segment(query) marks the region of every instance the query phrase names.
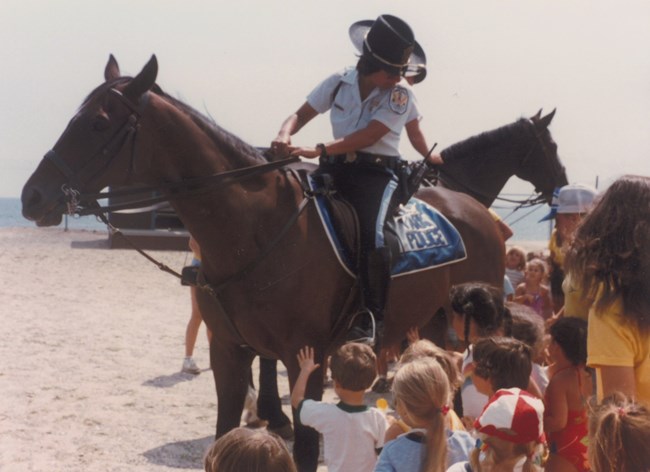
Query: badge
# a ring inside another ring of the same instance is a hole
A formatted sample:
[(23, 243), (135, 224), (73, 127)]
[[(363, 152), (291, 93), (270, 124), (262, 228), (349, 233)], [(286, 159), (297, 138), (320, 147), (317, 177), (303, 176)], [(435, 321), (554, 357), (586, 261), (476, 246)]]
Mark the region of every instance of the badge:
[(400, 115), (405, 113), (408, 106), (409, 100), (408, 92), (404, 87), (397, 86), (392, 90), (390, 100), (390, 109), (396, 113), (400, 114)]

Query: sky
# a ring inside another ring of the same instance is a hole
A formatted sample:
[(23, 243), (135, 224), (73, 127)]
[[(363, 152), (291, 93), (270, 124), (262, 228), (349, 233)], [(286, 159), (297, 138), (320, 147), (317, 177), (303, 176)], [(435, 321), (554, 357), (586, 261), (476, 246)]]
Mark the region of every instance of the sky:
[[(285, 118), (303, 103), (307, 94), (327, 75), (356, 63), (355, 51), (348, 37), (348, 26), (359, 19), (373, 19), (388, 12), (408, 21), (428, 57), (428, 77), (414, 89), (424, 118), (420, 124), (429, 142), (439, 142), (438, 150), (474, 135), (535, 114), (542, 107), (545, 113), (558, 109), (550, 128), (570, 180), (604, 187), (624, 173), (649, 174), (650, 151), (650, 3), (645, 0), (333, 0), (209, 0), (1, 0), (0, 9), (0, 197), (16, 197), (46, 151), (51, 148), (87, 94), (103, 81), (103, 69), (112, 52), (124, 73), (135, 76), (154, 53), (159, 62), (158, 84), (166, 91), (214, 118), (219, 125), (255, 146), (268, 146)], [(322, 115), (294, 137), (294, 144), (312, 145), (332, 138), (328, 119)], [(530, 192), (533, 187), (513, 177), (504, 192)], [(408, 159), (417, 157), (404, 137), (402, 151)]]

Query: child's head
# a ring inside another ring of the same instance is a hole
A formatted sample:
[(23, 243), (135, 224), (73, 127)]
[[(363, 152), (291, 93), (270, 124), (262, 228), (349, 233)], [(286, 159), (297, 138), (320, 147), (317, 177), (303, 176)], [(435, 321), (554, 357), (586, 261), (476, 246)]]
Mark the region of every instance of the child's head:
[(546, 264), (542, 259), (538, 258), (534, 258), (527, 262), (526, 267), (526, 281), (534, 281), (541, 282), (544, 278), (547, 272)]
[(453, 312), (453, 326), (459, 338), (466, 342), (472, 343), (482, 337), (498, 334), (510, 336), (512, 320), (509, 310), (504, 305), (502, 290), (484, 283), (472, 282), (453, 286), (450, 293), (450, 301)]
[(576, 366), (581, 365), (585, 365), (587, 361), (587, 321), (574, 317), (564, 317), (555, 322), (550, 328), (551, 344), (549, 347), (549, 353), (554, 361), (555, 354), (555, 346), (560, 349), (563, 354), (570, 363)]
[(451, 391), (454, 392), (459, 388), (462, 383), (463, 379), (456, 361), (451, 353), (439, 347), (429, 340), (424, 339), (420, 339), (409, 346), (404, 352), (400, 358), (400, 364), (404, 364), (422, 358), (431, 358), (437, 361), (443, 369), (447, 375)]
[[(535, 470), (535, 463), (540, 463), (544, 440), (543, 425), (544, 406), (541, 400), (518, 388), (499, 390), (490, 400), (479, 417), (475, 420), (475, 426), (480, 438), (481, 445), (473, 451), (470, 460), (475, 470), (493, 470), (491, 467), (512, 463), (519, 458), (525, 460), (522, 470), (527, 471)], [(514, 470), (512, 468), (497, 470)]]
[(524, 271), (526, 262), (526, 254), (523, 248), (516, 246), (512, 246), (506, 253), (506, 268), (514, 270)]
[(233, 430), (223, 436), (213, 443), (204, 457), (204, 467), (206, 472), (237, 472), (245, 470), (251, 472), (296, 472), (296, 468), (285, 443), (280, 437), (265, 430), (255, 430), (241, 427)]
[(541, 363), (545, 346), (544, 341), (545, 331), (544, 320), (530, 307), (519, 303), (511, 302), (505, 304), (510, 311), (512, 316), (512, 337), (521, 341), (532, 349), (532, 361)]
[(623, 396), (619, 394), (608, 398), (591, 414), (589, 424), (589, 443), (588, 450), (589, 462), (594, 472), (617, 471), (650, 471), (650, 455), (647, 448), (650, 443), (650, 412), (646, 407), (628, 400)]
[(338, 383), (341, 388), (352, 391), (364, 391), (371, 386), (376, 376), (376, 357), (373, 351), (369, 346), (359, 343), (347, 343), (338, 348), (331, 357), (330, 362), (330, 368), (333, 380)]
[(501, 389), (517, 387), (525, 391), (528, 387), (532, 368), (531, 349), (521, 341), (507, 337), (491, 337), (482, 339), (475, 344), (472, 352), (475, 366), (474, 374), (488, 381), (491, 388), (491, 392), (480, 392), (489, 395)]
[(445, 416), (448, 411), (451, 398), (447, 374), (436, 360), (424, 357), (401, 365), (395, 375), (392, 386), (396, 410), (407, 424), (414, 427), (427, 429), (426, 441), (427, 441), (426, 458), (423, 462), (427, 466), (422, 470), (431, 471), (444, 471), (446, 467), (446, 449)]

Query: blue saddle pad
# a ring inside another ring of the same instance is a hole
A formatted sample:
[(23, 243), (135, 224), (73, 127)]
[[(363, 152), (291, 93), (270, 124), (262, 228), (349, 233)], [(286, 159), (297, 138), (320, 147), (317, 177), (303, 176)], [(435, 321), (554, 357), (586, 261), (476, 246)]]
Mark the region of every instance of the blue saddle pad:
[[(391, 273), (395, 277), (454, 263), (466, 259), (466, 249), (460, 233), (445, 216), (436, 209), (425, 202), (414, 197), (412, 197), (387, 224), (397, 236), (399, 248), (398, 254), (393, 253), (393, 265)], [(327, 198), (316, 192), (315, 199), (317, 209), (331, 244), (338, 259), (348, 273), (355, 277), (353, 259), (341, 242), (334, 227), (333, 220), (328, 209)], [(313, 179), (309, 177), (310, 189), (315, 190), (317, 186)]]

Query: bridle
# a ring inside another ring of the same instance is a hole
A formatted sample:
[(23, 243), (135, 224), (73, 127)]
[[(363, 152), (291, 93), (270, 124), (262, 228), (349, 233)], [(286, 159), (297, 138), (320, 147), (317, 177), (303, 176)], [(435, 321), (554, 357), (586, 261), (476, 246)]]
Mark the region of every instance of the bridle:
[(131, 141), (131, 155), (129, 173), (133, 172), (135, 157), (135, 143), (141, 115), (148, 102), (149, 93), (144, 93), (138, 104), (134, 103), (115, 87), (109, 89), (108, 93), (117, 98), (123, 105), (127, 107), (130, 113), (114, 134), (94, 153), (80, 169), (74, 170), (52, 149), (45, 154), (44, 159), (52, 163), (55, 167), (68, 181), (62, 185), (61, 189), (65, 197), (65, 203), (68, 214), (77, 213), (78, 206), (89, 196), (81, 194), (79, 190), (93, 181), (110, 166), (127, 143)]
[[(97, 193), (81, 193), (80, 189), (88, 185), (109, 167), (127, 144), (131, 143), (129, 171), (128, 179), (134, 171), (136, 156), (136, 140), (142, 114), (149, 101), (149, 91), (144, 94), (138, 103), (134, 103), (119, 90), (113, 87), (108, 92), (119, 100), (131, 112), (118, 129), (82, 167), (74, 172), (54, 150), (47, 151), (44, 159), (52, 163), (67, 180), (62, 186), (63, 202), (67, 214), (81, 216), (94, 214), (99, 217), (106, 212), (140, 208), (168, 201), (171, 196), (191, 195), (213, 190), (217, 187), (230, 184), (283, 167), (300, 159), (295, 157), (227, 171), (201, 177), (187, 178), (172, 182), (163, 182), (155, 186), (143, 186)], [(96, 200), (121, 198), (129, 196), (150, 195), (158, 192), (159, 195), (116, 204), (101, 206)], [(103, 158), (100, 167), (94, 169), (99, 158)]]

